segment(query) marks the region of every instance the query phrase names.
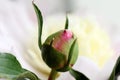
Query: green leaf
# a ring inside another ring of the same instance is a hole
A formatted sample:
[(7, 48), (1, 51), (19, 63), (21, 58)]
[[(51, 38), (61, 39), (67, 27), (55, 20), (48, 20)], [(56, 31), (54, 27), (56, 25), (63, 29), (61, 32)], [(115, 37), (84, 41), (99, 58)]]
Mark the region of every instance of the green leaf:
[(119, 58), (117, 60), (112, 72), (108, 80), (117, 80), (115, 79), (119, 76), (117, 75), (120, 75), (120, 55)]
[(29, 71), (27, 71), (23, 73), (18, 76), (16, 80), (22, 80), (26, 79), (35, 80), (42, 80), (40, 79), (33, 73)]
[(42, 34), (42, 30), (43, 22), (43, 18), (41, 12), (37, 6), (35, 6), (37, 5), (33, 3), (35, 2), (32, 2), (34, 9), (35, 10), (38, 22), (38, 36), (39, 34), (38, 39), (38, 44), (41, 50), (42, 44), (41, 38)]
[(37, 76), (31, 72), (22, 68), (20, 64), (17, 60), (16, 57), (11, 54), (7, 53), (0, 53), (0, 78), (3, 78), (9, 80), (20, 80), (21, 77), (21, 80), (26, 80), (23, 78), (28, 78), (32, 80), (39, 80)]
[(68, 26), (69, 22), (67, 15), (66, 17), (65, 28), (65, 29), (69, 29), (68, 28), (69, 24)]
[(77, 80), (89, 80), (85, 75), (73, 69), (70, 69), (69, 71), (72, 76)]

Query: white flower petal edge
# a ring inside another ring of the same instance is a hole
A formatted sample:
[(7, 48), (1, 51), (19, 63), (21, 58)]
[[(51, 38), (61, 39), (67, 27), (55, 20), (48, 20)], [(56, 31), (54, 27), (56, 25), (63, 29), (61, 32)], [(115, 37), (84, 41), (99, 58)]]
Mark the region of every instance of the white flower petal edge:
[[(0, 8), (0, 52), (9, 52), (14, 54), (20, 62), (24, 68), (31, 70), (33, 70), (24, 59), (22, 54), (20, 53), (25, 53), (24, 47), (26, 46), (25, 42), (29, 40), (32, 34), (31, 29), (35, 30), (34, 29), (33, 24), (34, 24), (30, 18), (30, 13), (28, 12), (26, 7), (25, 4), (20, 1), (16, 2), (18, 1), (13, 2), (15, 1), (2, 0), (0, 3), (0, 6), (3, 6), (1, 7)], [(32, 3), (31, 4), (32, 6)]]
[[(103, 67), (99, 67), (98, 63), (99, 64), (102, 64), (102, 66), (108, 61), (111, 56), (112, 52), (113, 53), (111, 49), (110, 51), (110, 46), (109, 39), (107, 35), (104, 31), (100, 29), (98, 23), (94, 22), (94, 19), (89, 18), (88, 20), (85, 18), (79, 16), (69, 15), (70, 25), (70, 29), (74, 31), (78, 38), (79, 44), (83, 44), (84, 45), (80, 45), (80, 56), (81, 56), (76, 64), (79, 64), (75, 66), (75, 69), (78, 69), (78, 71), (81, 71), (89, 77), (90, 77), (90, 79), (94, 80), (95, 76), (97, 76), (98, 73), (99, 75), (100, 69), (100, 68), (102, 69)], [(42, 41), (44, 42), (48, 35), (52, 34), (53, 33), (62, 29), (64, 29), (65, 19), (65, 15), (61, 14), (59, 15), (57, 15), (46, 17), (43, 25), (43, 30)], [(37, 40), (36, 40), (38, 36), (37, 35), (36, 31), (38, 30), (36, 28), (36, 30), (32, 39), (34, 39), (29, 42), (28, 43), (28, 55), (33, 55), (30, 59), (28, 56), (28, 59), (31, 64), (32, 65), (36, 65), (36, 69), (41, 71), (41, 65), (38, 64), (40, 63), (44, 63), (41, 59), (40, 61), (40, 56), (38, 59), (38, 55), (40, 52), (38, 46), (35, 44), (37, 44)], [(90, 41), (89, 43), (89, 39), (91, 41), (92, 38), (94, 44), (98, 44), (99, 47), (91, 46), (89, 45), (92, 45)], [(49, 72), (49, 70), (46, 66), (46, 69), (44, 64), (44, 71), (47, 72), (45, 71)], [(33, 56), (34, 61), (36, 61), (36, 63), (32, 63), (34, 62), (30, 60)], [(34, 44), (29, 44), (32, 43)], [(30, 53), (33, 52), (32, 54)], [(100, 59), (103, 58), (102, 60)], [(87, 67), (90, 66), (89, 68)], [(104, 49), (103, 47), (104, 45)], [(92, 75), (91, 73), (92, 71)], [(34, 55), (33, 54), (34, 52)], [(61, 76), (62, 78), (62, 75)]]
[[(95, 75), (95, 79), (98, 80), (108, 80), (108, 79), (110, 76), (114, 67), (117, 60), (120, 55), (119, 56), (117, 55), (113, 55), (112, 59), (111, 57), (110, 59), (104, 66), (97, 75), (96, 77)], [(118, 78), (118, 80), (119, 80), (119, 79)]]
[[(41, 72), (41, 70), (39, 71), (40, 67), (41, 69), (44, 69), (44, 68), (43, 66), (42, 68), (41, 67), (40, 62), (41, 64), (41, 58), (39, 56), (37, 58), (36, 56), (41, 53), (40, 52), (38, 46), (36, 45), (37, 43), (37, 34), (33, 33), (38, 29), (34, 29), (37, 27), (33, 27), (33, 25), (31, 21), (29, 19), (27, 14), (28, 14), (25, 8), (26, 7), (21, 7), (22, 4), (18, 5), (20, 4), (7, 3), (7, 5), (5, 1), (4, 0), (5, 4), (4, 7), (5, 9), (4, 10), (3, 9), (0, 8), (1, 11), (2, 9), (4, 11), (5, 10), (5, 13), (7, 13), (7, 18), (6, 15), (0, 15), (1, 22), (2, 20), (4, 24), (5, 25), (0, 26), (0, 31), (2, 27), (2, 33), (6, 34), (4, 38), (2, 36), (0, 39), (1, 44), (2, 44), (1, 50), (6, 51), (6, 50), (11, 51), (13, 45), (14, 47), (13, 54), (15, 51), (15, 54), (23, 65), (26, 68), (30, 70), (32, 69), (34, 72), (39, 73), (40, 77), (46, 77)], [(104, 72), (105, 70), (105, 73), (108, 72), (107, 75), (107, 76), (109, 75), (114, 64), (114, 61), (112, 61), (112, 64), (110, 64), (105, 67), (101, 70), (99, 70), (95, 63), (84, 57), (80, 58), (79, 57), (78, 61), (74, 67), (76, 69), (83, 72), (84, 73), (93, 80), (97, 80), (102, 79), (100, 80), (106, 80), (107, 77), (103, 75)], [(48, 27), (44, 27), (43, 32), (43, 42), (47, 37), (48, 35), (56, 31), (64, 28), (65, 17), (55, 16), (58, 18), (51, 20), (52, 19), (45, 21), (45, 24), (43, 25)], [(68, 76), (70, 79), (71, 80), (71, 79), (75, 80), (73, 78), (69, 77), (70, 76), (68, 73), (64, 73), (66, 74), (62, 74), (59, 79), (61, 79), (66, 80)], [(73, 27), (75, 23), (76, 25), (74, 26), (79, 26), (80, 21), (75, 19), (75, 21), (70, 21), (70, 22), (72, 26), (70, 27)], [(31, 69), (30, 65), (26, 65), (29, 64), (26, 62), (24, 57), (28, 57), (31, 62), (29, 62), (35, 66), (32, 68)], [(76, 34), (80, 33), (84, 36), (83, 31), (77, 33), (76, 29), (81, 30), (81, 28), (77, 27), (74, 29), (73, 29), (76, 33)], [(97, 75), (97, 73), (98, 73), (98, 77), (96, 78), (91, 74), (89, 73), (93, 70), (94, 71), (93, 74)], [(89, 70), (88, 68), (85, 69), (84, 67), (86, 66), (90, 66)], [(110, 69), (106, 69), (109, 65), (111, 66)], [(49, 72), (49, 68), (47, 69), (45, 68), (45, 70), (48, 72)], [(83, 28), (82, 26), (82, 30), (84, 30), (85, 26), (85, 24)], [(12, 10), (8, 10), (12, 8), (14, 9)], [(9, 41), (12, 42), (11, 45), (9, 42)], [(6, 49), (6, 46), (10, 48)], [(7, 6), (9, 4), (12, 6)], [(18, 48), (19, 48), (19, 50), (15, 50)], [(4, 45), (4, 48), (2, 50), (3, 46)], [(99, 76), (100, 74), (101, 76), (101, 78)], [(53, 15), (51, 18), (54, 17)], [(10, 44), (10, 45), (9, 47), (8, 44)], [(33, 69), (34, 67), (36, 70)], [(48, 19), (47, 16), (46, 19)], [(83, 36), (82, 36), (83, 38), (85, 37)], [(29, 41), (28, 42), (28, 43), (25, 42)], [(3, 44), (2, 41), (3, 42), (5, 43)], [(37, 48), (38, 50), (38, 51), (36, 50)], [(29, 55), (27, 54), (28, 52), (29, 54)], [(30, 54), (31, 56), (31, 57), (29, 56)], [(14, 7), (17, 6), (19, 7)], [(50, 21), (52, 22), (47, 22)], [(30, 41), (28, 40), (31, 39)], [(32, 54), (35, 53), (37, 54)], [(59, 21), (60, 19), (61, 21)], [(57, 20), (57, 24), (56, 22)], [(60, 23), (58, 22), (62, 22)], [(62, 25), (60, 24), (62, 23)], [(49, 30), (50, 28), (50, 32)], [(38, 59), (40, 58), (40, 60)], [(43, 65), (45, 65), (44, 63)], [(36, 72), (37, 70), (38, 72)], [(99, 73), (97, 72), (101, 72)], [(7, 39), (8, 38), (10, 39)], [(89, 53), (89, 50), (88, 51)], [(22, 53), (24, 54), (21, 54)], [(67, 74), (67, 77), (66, 75)], [(44, 76), (41, 76), (42, 75)]]
[(99, 65), (96, 65), (93, 61), (86, 57), (82, 56), (80, 56), (77, 61), (73, 68), (81, 72), (87, 76), (90, 80), (94, 80), (94, 77), (98, 75), (96, 74), (98, 74), (100, 70), (98, 66)]

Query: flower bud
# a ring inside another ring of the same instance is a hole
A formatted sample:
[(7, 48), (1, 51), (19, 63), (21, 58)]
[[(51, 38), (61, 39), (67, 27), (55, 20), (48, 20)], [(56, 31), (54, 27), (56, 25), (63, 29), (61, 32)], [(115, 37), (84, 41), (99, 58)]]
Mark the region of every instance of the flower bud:
[(59, 71), (66, 71), (70, 69), (70, 67), (72, 67), (76, 61), (78, 56), (78, 45), (76, 36), (69, 30), (62, 30), (60, 31), (59, 31), (53, 34), (48, 37), (43, 45), (41, 50), (42, 52), (42, 57), (45, 62), (50, 68), (55, 69)]

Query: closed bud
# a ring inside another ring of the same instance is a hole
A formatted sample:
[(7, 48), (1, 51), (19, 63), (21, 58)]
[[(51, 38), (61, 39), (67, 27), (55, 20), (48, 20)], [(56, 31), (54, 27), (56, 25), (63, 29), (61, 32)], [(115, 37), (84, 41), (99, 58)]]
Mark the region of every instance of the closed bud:
[(42, 57), (45, 62), (49, 67), (58, 71), (66, 71), (68, 70), (73, 66), (77, 59), (78, 55), (78, 45), (76, 36), (69, 30), (63, 30), (59, 31), (49, 36), (46, 40), (44, 44), (43, 44), (41, 49), (42, 53)]

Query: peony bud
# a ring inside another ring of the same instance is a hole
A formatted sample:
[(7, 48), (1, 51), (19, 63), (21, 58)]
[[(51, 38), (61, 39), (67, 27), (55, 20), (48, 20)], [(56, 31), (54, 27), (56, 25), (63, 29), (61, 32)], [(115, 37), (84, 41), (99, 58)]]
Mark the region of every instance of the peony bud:
[(48, 37), (43, 45), (41, 50), (42, 52), (42, 57), (45, 62), (49, 67), (58, 71), (66, 71), (68, 70), (73, 66), (77, 59), (78, 55), (78, 45), (76, 36), (69, 30), (62, 30), (60, 31), (59, 31), (53, 34)]

